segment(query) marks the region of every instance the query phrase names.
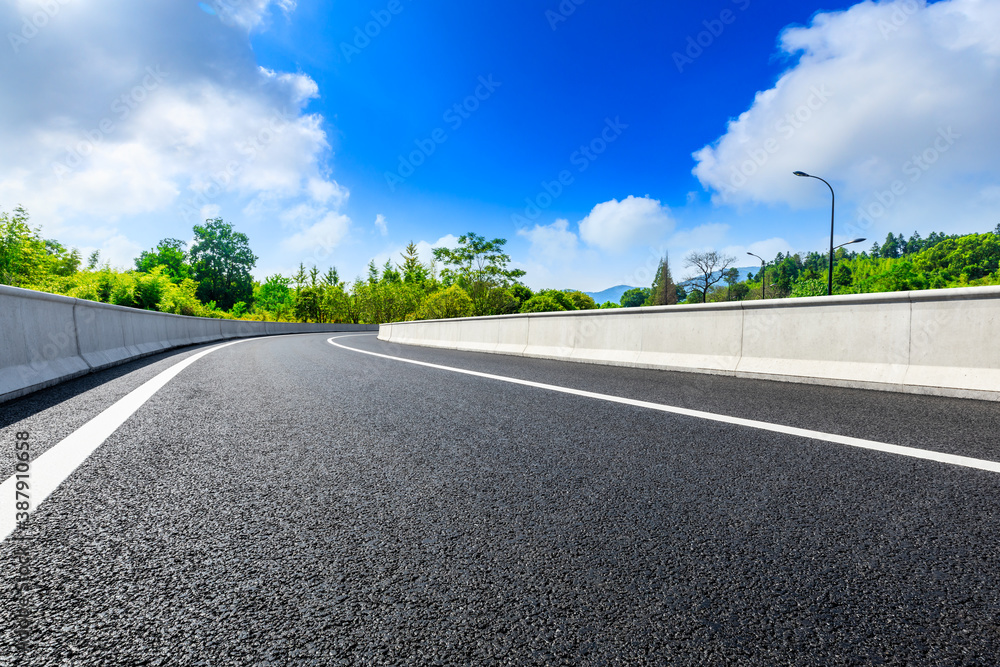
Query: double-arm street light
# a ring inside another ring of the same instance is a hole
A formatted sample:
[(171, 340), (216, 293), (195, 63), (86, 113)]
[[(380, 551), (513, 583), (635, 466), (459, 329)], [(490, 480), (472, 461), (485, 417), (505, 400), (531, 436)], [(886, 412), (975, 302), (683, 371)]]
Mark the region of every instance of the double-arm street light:
[(829, 265), (828, 288), (828, 295), (832, 295), (833, 269), (834, 237), (834, 224), (835, 194), (833, 188), (829, 183), (820, 177), (811, 175), (802, 171), (795, 171), (793, 174), (800, 177), (814, 178), (823, 182), (827, 185), (831, 192), (832, 199), (831, 210), (831, 223), (830, 242)]
[(835, 249), (848, 245), (865, 241), (866, 239), (862, 238), (856, 239), (834, 247), (834, 226), (835, 194), (833, 188), (828, 182), (821, 178), (801, 171), (795, 171), (793, 174), (800, 177), (814, 178), (823, 182), (827, 185), (831, 192), (832, 199), (831, 208), (831, 222), (830, 243), (829, 262), (828, 285), (828, 295), (832, 295), (834, 258), (834, 253)]
[(765, 260), (761, 257), (751, 252), (747, 252), (747, 254), (755, 257), (761, 261), (762, 267), (761, 279), (762, 285), (762, 300), (766, 299), (765, 287), (766, 269), (766, 264)]

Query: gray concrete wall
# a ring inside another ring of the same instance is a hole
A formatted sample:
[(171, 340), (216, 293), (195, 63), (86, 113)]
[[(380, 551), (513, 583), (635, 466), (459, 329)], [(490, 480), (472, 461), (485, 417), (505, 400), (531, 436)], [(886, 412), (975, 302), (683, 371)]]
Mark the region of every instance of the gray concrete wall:
[(380, 340), (417, 345), (604, 364), (711, 373), (789, 381), (974, 398), (1000, 401), (1000, 287), (968, 288), (663, 307), (547, 313), (418, 322), (394, 323), (380, 327)]
[(190, 317), (140, 310), (0, 285), (0, 403), (10, 400), (66, 380), (164, 350), (188, 345), (247, 337), (295, 333), (354, 331), (375, 331), (377, 327), (372, 325), (253, 322)]

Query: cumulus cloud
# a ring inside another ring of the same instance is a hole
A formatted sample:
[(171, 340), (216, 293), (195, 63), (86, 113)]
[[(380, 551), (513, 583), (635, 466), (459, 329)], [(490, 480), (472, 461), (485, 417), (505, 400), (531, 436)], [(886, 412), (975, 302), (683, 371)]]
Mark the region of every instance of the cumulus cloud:
[(657, 241), (673, 230), (674, 222), (668, 209), (657, 200), (646, 197), (637, 198), (631, 195), (621, 201), (614, 199), (597, 205), (586, 218), (579, 222), (580, 237), (590, 245), (610, 252), (621, 252), (641, 243), (647, 244)]
[(730, 229), (729, 225), (718, 223), (709, 223), (678, 231), (669, 238), (669, 247), (684, 249), (688, 251), (700, 251), (712, 249), (726, 238)]
[(317, 253), (322, 256), (315, 259), (324, 259), (331, 249), (337, 246), (346, 236), (350, 227), (350, 219), (345, 215), (332, 212), (327, 212), (321, 219), (289, 237), (282, 242), (283, 247), (294, 252), (310, 252)]
[(576, 234), (569, 229), (569, 222), (565, 219), (560, 219), (549, 225), (536, 225), (531, 229), (522, 229), (517, 231), (518, 235), (527, 238), (530, 243), (530, 253), (534, 257), (556, 262), (563, 262), (574, 259), (577, 253), (578, 239)]
[(887, 2), (863, 2), (841, 12), (817, 14), (809, 26), (786, 29), (781, 38), (781, 52), (799, 59), (770, 89), (758, 93), (751, 107), (729, 123), (725, 135), (696, 152), (694, 173), (705, 187), (713, 191), (715, 202), (786, 203), (797, 207), (827, 201), (830, 193), (820, 184), (809, 187), (790, 173), (798, 169), (833, 180), (839, 194), (860, 207), (858, 218), (875, 202), (868, 224), (875, 219), (918, 221), (957, 215), (975, 218), (987, 209), (977, 208), (973, 194), (1000, 182), (1000, 135), (995, 129), (1000, 100), (1000, 3), (986, 0), (944, 0), (929, 5), (922, 0), (895, 0)]
[[(328, 175), (325, 163), (330, 150), (322, 116), (307, 112), (308, 103), (318, 95), (317, 83), (302, 73), (269, 71), (256, 65), (248, 31), (265, 27), (274, 9), (290, 14), (296, 7), (291, 0), (211, 0), (200, 4), (158, 0), (97, 0), (43, 3), (36, 0), (18, 0), (0, 5), (0, 34), (31, 35), (0, 54), (0, 89), (19, 93), (0, 102), (0, 205), (23, 204), (47, 233), (71, 244), (83, 241), (109, 242), (122, 232), (143, 245), (164, 235), (180, 236), (204, 216), (242, 210), (247, 225), (266, 225), (268, 220), (306, 201), (310, 215), (284, 222), (290, 237), (287, 247), (298, 247), (304, 238), (341, 238), (350, 225), (339, 212), (349, 193)], [(34, 31), (24, 28), (46, 6), (56, 7)], [(105, 237), (93, 239), (93, 230), (103, 230)]]
[(385, 217), (381, 214), (377, 214), (374, 223), (375, 228), (377, 229), (380, 235), (384, 237), (388, 235), (388, 230)]

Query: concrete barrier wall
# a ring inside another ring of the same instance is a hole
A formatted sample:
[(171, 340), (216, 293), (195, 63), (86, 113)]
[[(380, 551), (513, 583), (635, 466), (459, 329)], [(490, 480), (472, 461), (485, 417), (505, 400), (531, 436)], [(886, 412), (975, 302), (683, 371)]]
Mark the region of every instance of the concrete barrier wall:
[(995, 400), (1000, 400), (1000, 287), (969, 288), (645, 308), (531, 314), (419, 322), (394, 323), (380, 327), (380, 340), (454, 349), (627, 366), (724, 374), (737, 376)]
[(373, 325), (255, 322), (189, 317), (128, 308), (0, 285), (0, 403), (7, 401), (72, 378), (168, 349), (195, 344), (256, 336), (299, 333), (354, 331), (373, 331), (378, 328)]

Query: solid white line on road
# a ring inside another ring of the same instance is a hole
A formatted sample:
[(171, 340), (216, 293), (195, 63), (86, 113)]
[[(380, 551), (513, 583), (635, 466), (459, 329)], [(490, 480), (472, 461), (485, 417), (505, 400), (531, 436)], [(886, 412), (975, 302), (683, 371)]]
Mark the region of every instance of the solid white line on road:
[(348, 347), (334, 341), (347, 336), (329, 337), (328, 342), (337, 347), (350, 351), (421, 366), (556, 392), (627, 405), (680, 415), (834, 443), (992, 472), (1000, 472), (1000, 462), (991, 461), (926, 450), (776, 424), (644, 401), (496, 375), (409, 359)]
[[(201, 351), (173, 365), (128, 394), (55, 445), (30, 462), (29, 487), (26, 492), (30, 498), (32, 512), (109, 437), (133, 414), (160, 389), (187, 367), (205, 356), (225, 347), (260, 338), (248, 338), (225, 343)], [(17, 526), (16, 491), (17, 473), (0, 484), (0, 542), (5, 541)]]

